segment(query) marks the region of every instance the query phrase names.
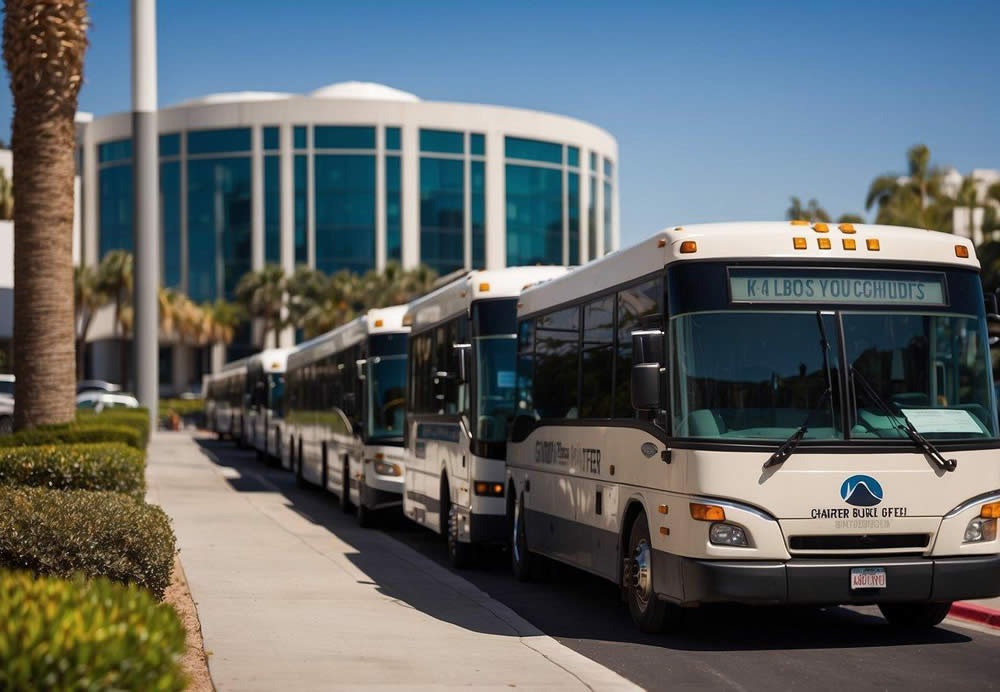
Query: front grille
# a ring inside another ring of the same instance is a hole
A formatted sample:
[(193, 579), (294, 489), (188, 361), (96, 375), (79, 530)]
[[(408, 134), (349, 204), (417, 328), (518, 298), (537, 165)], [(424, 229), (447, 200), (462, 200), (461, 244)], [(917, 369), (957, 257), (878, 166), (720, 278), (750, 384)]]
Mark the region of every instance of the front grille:
[(924, 548), (928, 546), (930, 538), (929, 534), (864, 534), (862, 535), (815, 535), (793, 536), (789, 538), (789, 546), (791, 550), (860, 550)]

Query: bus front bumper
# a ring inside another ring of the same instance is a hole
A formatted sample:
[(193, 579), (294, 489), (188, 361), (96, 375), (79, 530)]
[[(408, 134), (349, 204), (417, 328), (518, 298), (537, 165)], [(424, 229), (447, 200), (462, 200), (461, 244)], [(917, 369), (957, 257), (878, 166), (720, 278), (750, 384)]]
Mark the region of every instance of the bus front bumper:
[[(812, 604), (816, 605), (867, 604), (890, 602), (942, 602), (1000, 596), (1000, 555), (932, 558), (914, 557), (847, 559), (794, 559), (786, 561), (725, 561), (681, 557), (653, 550), (654, 589), (662, 598), (685, 605), (720, 602), (759, 604)], [(886, 587), (881, 589), (850, 589), (851, 568), (884, 567), (886, 574)]]

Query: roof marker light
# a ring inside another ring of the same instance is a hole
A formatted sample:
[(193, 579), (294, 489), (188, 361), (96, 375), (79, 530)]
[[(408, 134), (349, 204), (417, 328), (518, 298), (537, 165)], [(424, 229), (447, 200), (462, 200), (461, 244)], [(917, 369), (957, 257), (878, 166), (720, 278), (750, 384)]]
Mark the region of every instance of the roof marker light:
[(402, 321), (402, 325), (405, 326), (412, 326), (413, 322), (413, 316), (411, 315), (405, 315)]
[(969, 258), (969, 251), (967, 247), (963, 245), (955, 245), (955, 255), (960, 258)]
[(483, 282), (478, 285), (478, 290), (481, 292), (488, 292), (490, 289), (490, 284), (486, 282)]
[(843, 223), (838, 226), (840, 231), (846, 234), (852, 234), (856, 233), (854, 225), (850, 223)]
[(695, 253), (697, 250), (697, 245), (695, 241), (683, 241), (680, 245), (679, 253), (686, 254)]
[(796, 226), (807, 226), (809, 225), (809, 221), (805, 220), (791, 220), (789, 225)]
[(850, 251), (856, 250), (856, 240), (852, 238), (842, 238), (843, 249), (846, 250), (852, 250)]
[(866, 241), (867, 250), (872, 251), (880, 251), (880, 246), (878, 238), (868, 238)]
[(662, 248), (666, 246), (666, 239), (661, 237), (658, 241), (657, 246), (658, 248)]
[(379, 327), (383, 327), (384, 323), (385, 322), (381, 319), (377, 319), (374, 321), (374, 325), (377, 329)]
[(793, 245), (794, 249), (799, 250), (803, 250), (807, 249), (807, 243), (806, 238), (802, 237), (793, 237)]
[(818, 248), (824, 250), (828, 250), (832, 247), (830, 239), (826, 237), (818, 238)]
[(682, 226), (678, 226), (673, 229), (676, 231), (683, 231), (684, 229), (684, 227)]
[(821, 222), (817, 222), (813, 227), (815, 231), (821, 233), (825, 233), (829, 232), (829, 228), (828, 224)]

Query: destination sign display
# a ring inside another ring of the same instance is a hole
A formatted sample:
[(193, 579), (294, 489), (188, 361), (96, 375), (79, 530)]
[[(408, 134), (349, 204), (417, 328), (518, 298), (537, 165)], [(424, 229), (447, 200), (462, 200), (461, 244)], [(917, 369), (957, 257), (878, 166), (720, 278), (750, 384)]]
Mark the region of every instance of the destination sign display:
[(881, 270), (804, 269), (731, 267), (729, 271), (730, 296), (733, 303), (823, 303), (867, 305), (947, 306), (947, 299), (944, 274), (932, 272)]

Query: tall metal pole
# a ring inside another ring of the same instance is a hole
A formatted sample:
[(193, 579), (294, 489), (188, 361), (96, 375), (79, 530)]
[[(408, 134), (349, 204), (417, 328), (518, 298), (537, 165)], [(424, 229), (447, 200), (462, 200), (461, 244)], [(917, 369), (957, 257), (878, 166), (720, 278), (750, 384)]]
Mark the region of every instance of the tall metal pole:
[(133, 101), (132, 130), (134, 154), (134, 244), (135, 251), (133, 271), (134, 283), (134, 367), (137, 397), (141, 405), (149, 410), (152, 429), (155, 429), (158, 403), (159, 362), (158, 357), (158, 291), (160, 279), (160, 262), (158, 154), (155, 0), (132, 0), (132, 91)]

